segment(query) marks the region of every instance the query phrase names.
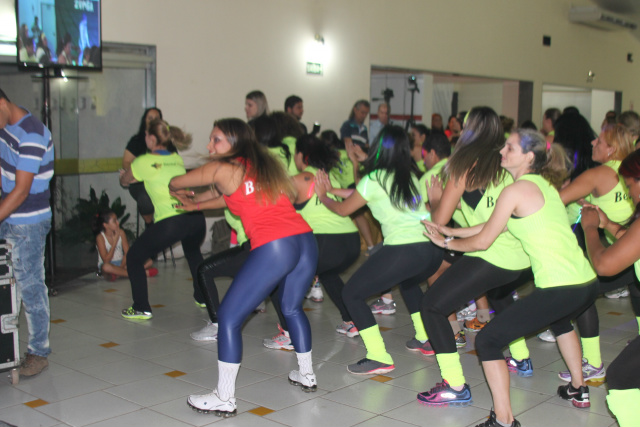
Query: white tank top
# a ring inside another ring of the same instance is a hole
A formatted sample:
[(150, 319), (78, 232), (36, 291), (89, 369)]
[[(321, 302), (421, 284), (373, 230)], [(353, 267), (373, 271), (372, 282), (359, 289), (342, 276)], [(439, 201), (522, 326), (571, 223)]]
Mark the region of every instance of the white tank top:
[[(122, 239), (120, 235), (116, 243), (116, 248), (113, 255), (111, 262), (122, 261), (124, 255), (122, 245)], [(107, 252), (111, 251), (111, 246), (103, 231), (101, 233), (104, 239)], [(104, 262), (101, 257), (98, 251), (98, 268), (100, 268)]]

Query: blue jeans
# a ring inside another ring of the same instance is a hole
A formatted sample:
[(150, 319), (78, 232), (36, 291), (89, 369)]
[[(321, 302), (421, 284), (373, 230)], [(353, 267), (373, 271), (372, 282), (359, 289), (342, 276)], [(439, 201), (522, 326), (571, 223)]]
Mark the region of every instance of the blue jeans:
[(45, 284), (44, 259), (44, 254), (46, 237), (51, 227), (51, 219), (34, 224), (14, 225), (3, 221), (0, 225), (0, 239), (4, 239), (12, 245), (11, 257), (13, 265), (13, 269), (17, 287), (18, 301), (18, 307), (24, 304), (29, 333), (28, 353), (47, 358), (51, 351), (49, 346), (50, 310), (49, 305), (48, 290)]

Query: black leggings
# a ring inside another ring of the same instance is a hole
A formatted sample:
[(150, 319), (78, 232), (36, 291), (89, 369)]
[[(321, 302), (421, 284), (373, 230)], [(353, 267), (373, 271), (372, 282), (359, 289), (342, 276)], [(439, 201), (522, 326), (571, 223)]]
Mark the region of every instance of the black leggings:
[[(600, 295), (628, 285), (630, 290), (632, 306), (635, 316), (640, 317), (640, 291), (633, 266), (614, 276), (608, 277), (598, 276), (599, 282), (598, 294)], [(582, 338), (591, 338), (599, 336), (599, 318), (595, 303), (588, 308), (575, 320), (579, 331)]]
[(514, 303), (510, 293), (524, 283), (531, 276), (530, 269), (520, 270), (507, 270), (496, 266), (480, 258), (465, 255), (442, 274), (423, 296), (421, 307), (421, 315), (431, 344), (436, 353), (453, 353), (457, 351), (454, 334), (447, 317), (468, 301), (486, 293), (494, 310), (499, 313)]
[[(133, 301), (133, 310), (151, 312), (151, 308), (148, 299), (147, 279), (144, 267), (145, 262), (155, 254), (164, 249), (180, 241), (193, 278), (197, 278), (197, 268), (203, 259), (200, 249), (200, 245), (206, 232), (206, 226), (203, 212), (192, 212), (174, 216), (161, 220), (145, 230), (135, 241), (127, 254), (127, 269), (131, 285)], [(196, 283), (193, 279), (193, 295), (196, 301), (203, 302), (203, 297)]]
[[(320, 281), (327, 291), (328, 295), (339, 310), (343, 321), (348, 322), (352, 320), (346, 308), (342, 298), (342, 292), (344, 287), (344, 283), (340, 275), (346, 270), (358, 259), (360, 252), (360, 237), (358, 232), (344, 234), (314, 234), (318, 247), (318, 264), (316, 272)], [(280, 323), (283, 329), (288, 331), (286, 321), (281, 311), (278, 300), (276, 297), (277, 289), (271, 295), (271, 300), (278, 315)]]
[[(599, 282), (599, 287), (598, 294), (602, 294), (624, 287), (629, 286), (632, 307), (636, 317), (640, 317), (640, 290), (633, 266), (631, 266), (617, 275), (608, 277), (598, 276)], [(579, 331), (582, 338), (593, 338), (599, 336), (599, 318), (595, 303), (588, 308), (575, 320)], [(572, 228), (580, 246), (586, 254), (586, 245), (582, 228), (578, 226)]]
[(503, 348), (516, 339), (535, 332), (546, 326), (551, 324), (551, 329), (557, 337), (574, 330), (571, 321), (594, 301), (597, 295), (597, 279), (585, 284), (544, 288), (535, 288), (531, 294), (515, 302), (501, 313), (493, 318), (478, 334), (475, 342), (476, 350), (481, 361), (504, 360)]
[(607, 369), (607, 384), (609, 389), (622, 390), (640, 388), (640, 357), (638, 357), (640, 353), (640, 337), (636, 337), (632, 342), (628, 344), (609, 366)]
[(214, 279), (217, 277), (234, 277), (238, 272), (248, 257), (251, 249), (249, 241), (244, 244), (210, 256), (201, 263), (199, 265), (197, 269), (197, 281), (198, 287), (203, 296), (211, 322), (217, 323), (217, 313), (220, 302), (216, 285)]
[(398, 245), (385, 245), (375, 253), (354, 273), (345, 286), (343, 292), (343, 300), (358, 330), (364, 330), (377, 324), (375, 318), (366, 302), (366, 298), (383, 291), (398, 282), (401, 294), (410, 314), (420, 312), (420, 304), (423, 294), (419, 284), (437, 272), (443, 260), (443, 250), (429, 242)]

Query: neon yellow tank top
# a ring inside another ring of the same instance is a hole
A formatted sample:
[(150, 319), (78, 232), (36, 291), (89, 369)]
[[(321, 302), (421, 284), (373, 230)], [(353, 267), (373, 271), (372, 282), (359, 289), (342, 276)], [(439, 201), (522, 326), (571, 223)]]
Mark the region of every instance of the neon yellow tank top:
[(226, 221), (232, 229), (236, 230), (238, 246), (244, 244), (248, 239), (246, 235), (245, 231), (239, 216), (237, 216), (230, 212), (228, 208), (224, 208), (224, 214)]
[[(332, 212), (318, 199), (313, 187), (311, 187), (311, 191), (312, 195), (303, 208), (298, 211), (303, 218), (309, 225), (312, 229), (314, 234), (340, 234), (355, 233), (358, 231), (352, 220), (348, 217), (343, 217)], [(337, 181), (333, 175), (329, 175), (331, 183), (335, 187), (339, 186)], [(315, 176), (317, 169), (312, 167), (308, 167), (303, 171), (312, 173)], [(335, 196), (327, 194), (328, 197), (337, 200)]]
[(347, 188), (354, 183), (353, 165), (347, 154), (346, 150), (342, 149), (338, 150), (339, 156), (339, 160), (337, 165), (331, 170), (330, 174), (336, 178), (340, 188)]
[(287, 159), (285, 151), (282, 147), (269, 147), (268, 149), (270, 153), (276, 157), (281, 163), (283, 165), (289, 176), (293, 176), (299, 173), (297, 169), (295, 164), (294, 157), (295, 151), (290, 151), (291, 155), (289, 160)]
[[(521, 243), (508, 231), (500, 234), (493, 243), (487, 250), (464, 253), (468, 256), (478, 257), (485, 260), (491, 264), (506, 270), (521, 270), (531, 266), (529, 258), (524, 251)], [(497, 185), (489, 184), (475, 210), (461, 198), (461, 209), (467, 222), (471, 227), (488, 221), (494, 209), (497, 200), (500, 194), (505, 187), (514, 182), (511, 174), (505, 173), (502, 181)]]
[[(622, 224), (628, 221), (633, 213), (634, 209), (633, 203), (628, 194), (628, 190), (622, 177), (618, 174), (618, 182), (614, 188), (606, 194), (600, 197), (591, 196), (591, 203), (600, 207), (610, 220)], [(612, 160), (603, 164), (603, 166), (611, 167), (617, 174), (621, 163), (621, 160)], [(615, 237), (605, 230), (605, 235), (610, 243), (616, 241)]]
[(576, 237), (567, 226), (566, 211), (558, 192), (548, 181), (539, 175), (527, 174), (518, 179), (525, 180), (535, 183), (541, 191), (545, 202), (543, 207), (538, 211), (528, 216), (521, 218), (509, 218), (507, 225), (510, 232), (522, 242), (523, 247), (530, 259), (536, 287), (543, 288), (583, 284), (595, 279), (596, 274), (577, 242)]

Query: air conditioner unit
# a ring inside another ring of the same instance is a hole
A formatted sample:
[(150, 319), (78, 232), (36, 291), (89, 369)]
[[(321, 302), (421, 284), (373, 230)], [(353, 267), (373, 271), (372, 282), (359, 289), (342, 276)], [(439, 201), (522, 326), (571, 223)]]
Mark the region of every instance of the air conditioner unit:
[(609, 31), (620, 30), (635, 30), (639, 27), (637, 23), (608, 12), (606, 12), (596, 7), (588, 6), (579, 6), (575, 7), (572, 7), (569, 13), (569, 21), (580, 24), (586, 25), (600, 29)]

